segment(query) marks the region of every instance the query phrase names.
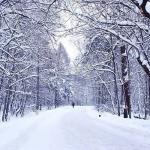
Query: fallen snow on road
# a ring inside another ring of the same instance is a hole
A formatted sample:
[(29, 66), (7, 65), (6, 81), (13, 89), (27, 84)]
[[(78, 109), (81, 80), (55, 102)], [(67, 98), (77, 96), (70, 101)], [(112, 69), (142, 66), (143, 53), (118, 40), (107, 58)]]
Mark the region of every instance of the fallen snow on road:
[(94, 109), (93, 107), (75, 107), (75, 109), (68, 107), (62, 107), (54, 110), (46, 111), (42, 112), (37, 115), (29, 115), (23, 118), (14, 119), (6, 123), (0, 123), (0, 150), (150, 150), (150, 121), (141, 120), (135, 119), (124, 119), (108, 113), (102, 113), (102, 117), (98, 117), (98, 113)]

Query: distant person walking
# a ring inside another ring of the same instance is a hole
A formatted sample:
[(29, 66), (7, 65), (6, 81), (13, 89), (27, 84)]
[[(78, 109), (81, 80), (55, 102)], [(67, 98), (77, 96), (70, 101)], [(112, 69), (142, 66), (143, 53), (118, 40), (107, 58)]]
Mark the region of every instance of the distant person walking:
[(75, 102), (72, 102), (72, 106), (74, 109), (75, 103)]

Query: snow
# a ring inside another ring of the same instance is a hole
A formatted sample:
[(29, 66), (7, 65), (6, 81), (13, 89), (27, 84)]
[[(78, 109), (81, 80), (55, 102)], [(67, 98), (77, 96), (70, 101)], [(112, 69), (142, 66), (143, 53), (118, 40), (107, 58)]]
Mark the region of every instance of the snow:
[(129, 81), (129, 77), (128, 74), (125, 76), (124, 77), (125, 82)]
[[(135, 58), (138, 58), (139, 56), (140, 55), (138, 50), (133, 51), (135, 52)], [(134, 54), (133, 53), (133, 55), (134, 55)]]
[(141, 52), (140, 57), (141, 62), (143, 62), (145, 59), (145, 57), (143, 53), (142, 54)]
[[(146, 9), (150, 14), (150, 2), (147, 2)], [(137, 0), (141, 6), (141, 3), (142, 5), (143, 0)]]
[(127, 20), (122, 21), (118, 20), (120, 21), (114, 20), (116, 21), (109, 20), (105, 20), (101, 19), (100, 22), (100, 23), (107, 24), (116, 24), (120, 26), (134, 26), (132, 27), (137, 26), (141, 29), (145, 30), (149, 30), (149, 26), (148, 26), (141, 22), (137, 22), (129, 21), (130, 20), (126, 21)]
[(107, 113), (101, 113), (102, 117), (98, 117), (98, 112), (95, 111), (93, 107), (75, 107), (75, 109), (69, 107), (63, 107), (53, 110), (40, 112), (38, 115), (33, 114), (23, 117), (25, 118), (14, 119), (6, 123), (0, 123), (0, 150), (142, 150), (149, 150), (150, 146), (150, 120), (128, 119), (124, 119), (120, 117)]
[(142, 62), (142, 65), (146, 65), (147, 67), (148, 62), (149, 61), (145, 60)]
[(127, 54), (126, 53), (122, 53), (122, 56), (127, 56)]
[(141, 3), (142, 5), (143, 0), (137, 0), (141, 6)]
[(146, 9), (150, 14), (150, 2), (147, 2)]
[(149, 71), (150, 71), (150, 66), (148, 62), (147, 65), (146, 65)]

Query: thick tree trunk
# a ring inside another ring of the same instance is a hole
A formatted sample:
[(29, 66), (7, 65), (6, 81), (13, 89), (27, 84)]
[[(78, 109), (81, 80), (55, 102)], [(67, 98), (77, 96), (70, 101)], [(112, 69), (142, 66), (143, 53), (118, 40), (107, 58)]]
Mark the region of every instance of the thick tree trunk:
[(11, 93), (12, 87), (8, 86), (11, 84), (11, 79), (9, 79), (8, 83), (7, 90), (5, 98), (4, 106), (3, 110), (2, 119), (3, 122), (8, 120), (9, 106), (10, 106), (12, 91)]
[(149, 90), (149, 94), (148, 101), (149, 99), (148, 103), (149, 113), (150, 116), (150, 77), (148, 82)]
[[(4, 105), (2, 117), (2, 120), (3, 122), (8, 120), (8, 115), (10, 108), (11, 101), (12, 97), (12, 91), (13, 87), (11, 86), (12, 80), (11, 76), (10, 78), (9, 76), (8, 82), (6, 88), (6, 93)], [(12, 73), (15, 69), (15, 65), (13, 64), (11, 71)]]
[(131, 117), (131, 109), (130, 94), (130, 89), (129, 76), (128, 63), (128, 59), (126, 51), (125, 46), (121, 46), (121, 56), (122, 60), (121, 58), (122, 62), (122, 70), (123, 86), (124, 93), (125, 109), (127, 110), (128, 116), (130, 119)]
[(114, 51), (116, 50), (117, 46), (116, 44), (114, 48), (113, 45), (113, 40), (112, 35), (110, 35), (111, 43), (112, 47), (111, 45), (112, 59), (113, 67), (114, 75), (113, 73), (114, 82), (114, 86), (115, 100), (117, 103), (117, 105), (118, 109), (117, 107), (118, 115), (119, 117), (120, 115), (120, 100), (118, 95), (119, 91), (118, 92), (117, 78), (117, 71), (116, 73), (117, 67), (115, 58), (115, 54)]
[(115, 80), (114, 85), (115, 98), (117, 102), (117, 104), (118, 110), (117, 108), (118, 112), (118, 116), (120, 116), (120, 101), (118, 95), (118, 89), (117, 80), (116, 69), (115, 56), (113, 49), (112, 49), (113, 63), (114, 77), (114, 82)]

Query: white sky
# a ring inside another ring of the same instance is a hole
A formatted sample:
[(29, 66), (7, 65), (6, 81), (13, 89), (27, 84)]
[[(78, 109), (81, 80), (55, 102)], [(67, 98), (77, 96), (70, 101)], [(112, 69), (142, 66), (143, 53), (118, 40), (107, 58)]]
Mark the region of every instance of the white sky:
[(69, 37), (65, 37), (60, 40), (60, 41), (64, 46), (70, 58), (71, 62), (73, 62), (78, 55), (79, 54), (79, 50), (78, 49), (74, 43), (74, 42), (73, 38), (72, 38), (68, 36)]
[[(69, 35), (71, 36), (67, 35), (69, 36), (65, 36), (60, 39), (59, 42), (61, 42), (65, 48), (71, 61), (71, 64), (73, 64), (73, 62), (75, 59), (79, 54), (79, 52), (78, 48), (75, 44), (75, 43), (77, 39), (75, 36)], [(72, 16), (68, 13), (66, 12), (61, 12), (60, 16), (63, 23), (66, 28), (66, 29), (70, 29), (76, 26), (76, 23)]]

